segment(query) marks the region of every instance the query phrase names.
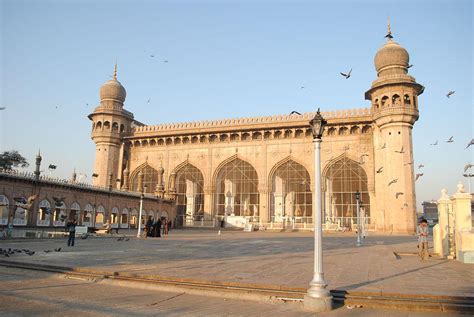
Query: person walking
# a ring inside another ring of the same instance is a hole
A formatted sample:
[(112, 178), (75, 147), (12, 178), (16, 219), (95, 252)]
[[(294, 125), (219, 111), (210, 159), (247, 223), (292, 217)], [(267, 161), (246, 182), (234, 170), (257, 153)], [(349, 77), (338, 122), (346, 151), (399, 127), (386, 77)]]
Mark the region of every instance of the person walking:
[(74, 219), (69, 221), (67, 224), (66, 228), (67, 232), (69, 232), (68, 242), (67, 243), (68, 247), (70, 246), (74, 246), (75, 239), (76, 227), (77, 223), (75, 217)]
[(162, 233), (163, 235), (167, 235), (168, 233), (168, 220), (165, 218), (163, 222), (163, 228)]
[(426, 219), (422, 219), (418, 227), (417, 226), (418, 243), (419, 255), (422, 261), (423, 261), (428, 258), (429, 254), (428, 253), (428, 237), (429, 233), (428, 228), (428, 223)]

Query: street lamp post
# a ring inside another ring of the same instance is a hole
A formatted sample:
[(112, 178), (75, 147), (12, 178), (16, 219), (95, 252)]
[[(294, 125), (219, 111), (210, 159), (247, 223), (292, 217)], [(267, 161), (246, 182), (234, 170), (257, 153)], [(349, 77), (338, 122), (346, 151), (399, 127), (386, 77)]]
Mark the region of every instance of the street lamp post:
[(332, 297), (327, 288), (327, 284), (324, 280), (322, 252), (322, 221), (321, 198), (321, 169), (320, 165), (321, 139), (323, 130), (327, 122), (321, 115), (319, 109), (318, 110), (314, 118), (309, 122), (312, 130), (315, 156), (314, 177), (313, 205), (314, 225), (314, 243), (315, 247), (314, 258), (314, 269), (313, 278), (310, 283), (310, 287), (307, 292), (304, 298), (304, 305), (305, 309), (316, 312), (332, 310)]
[(357, 217), (357, 241), (356, 246), (361, 246), (361, 234), (360, 215), (360, 193), (357, 189), (357, 191), (355, 194), (356, 201)]
[(146, 192), (147, 188), (146, 184), (142, 189), (141, 195), (140, 198), (139, 215), (138, 223), (138, 227), (137, 238), (140, 238), (141, 236), (141, 221), (143, 210), (143, 204), (144, 192)]

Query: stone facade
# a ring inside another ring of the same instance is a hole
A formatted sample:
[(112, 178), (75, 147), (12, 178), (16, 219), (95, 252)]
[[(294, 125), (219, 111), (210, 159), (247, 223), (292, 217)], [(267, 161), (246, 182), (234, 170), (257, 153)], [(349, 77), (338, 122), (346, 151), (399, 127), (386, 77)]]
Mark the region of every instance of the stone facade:
[[(99, 228), (103, 227), (108, 220), (112, 228), (136, 228), (138, 224), (140, 193), (126, 191), (77, 183), (74, 179), (68, 180), (52, 179), (38, 174), (18, 173), (10, 171), (0, 171), (0, 226), (30, 227), (50, 229), (56, 228), (63, 229), (68, 220), (75, 217), (80, 225)], [(176, 214), (174, 201), (161, 199), (147, 193), (143, 198), (142, 222), (149, 218), (165, 217), (174, 221)], [(36, 197), (30, 204), (19, 202), (20, 198), (26, 200), (30, 197)], [(57, 203), (58, 198), (61, 202)]]
[[(103, 85), (100, 92), (100, 104), (89, 117), (92, 122), (92, 138), (97, 145), (94, 184), (104, 186), (117, 183), (117, 188), (139, 190), (138, 186), (148, 185), (147, 191), (159, 197), (177, 198), (177, 214), (187, 218), (215, 219), (243, 217), (250, 221), (272, 226), (312, 224), (312, 196), (314, 180), (314, 149), (309, 122), (316, 113), (311, 113), (154, 125), (144, 125), (134, 120), (133, 114), (124, 109), (125, 90), (117, 80), (115, 71), (114, 78)], [(322, 112), (328, 123), (323, 133), (321, 158), (323, 205), (325, 223), (339, 227), (354, 226), (356, 211), (355, 191), (361, 192), (363, 216), (369, 227), (378, 231), (413, 232), (416, 226), (412, 131), (413, 125), (418, 118), (418, 97), (424, 90), (408, 73), (409, 59), (407, 51), (393, 41), (389, 29), (388, 42), (376, 53), (375, 62), (377, 77), (364, 97), (371, 102), (371, 108)], [(140, 171), (143, 175), (143, 185), (138, 180)]]

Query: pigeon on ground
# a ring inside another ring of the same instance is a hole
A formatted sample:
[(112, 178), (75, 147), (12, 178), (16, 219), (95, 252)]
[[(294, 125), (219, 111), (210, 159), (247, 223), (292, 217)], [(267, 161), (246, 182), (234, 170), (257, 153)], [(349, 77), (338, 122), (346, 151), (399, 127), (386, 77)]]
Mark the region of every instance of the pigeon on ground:
[(57, 248), (55, 248), (54, 251), (59, 252), (61, 251), (61, 247)]
[(49, 253), (53, 251), (50, 250), (44, 250), (45, 253)]
[(129, 241), (130, 239), (131, 238), (126, 238), (125, 241)]

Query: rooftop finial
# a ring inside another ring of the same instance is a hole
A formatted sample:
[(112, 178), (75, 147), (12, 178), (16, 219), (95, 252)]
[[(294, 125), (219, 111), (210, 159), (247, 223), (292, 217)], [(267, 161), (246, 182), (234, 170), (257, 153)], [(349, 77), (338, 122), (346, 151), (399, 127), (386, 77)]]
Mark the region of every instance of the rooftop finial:
[(391, 40), (393, 38), (390, 25), (390, 18), (388, 17), (387, 33), (388, 34), (384, 37), (388, 38), (388, 40)]
[(113, 77), (114, 80), (117, 80), (117, 61), (114, 66), (114, 70)]

